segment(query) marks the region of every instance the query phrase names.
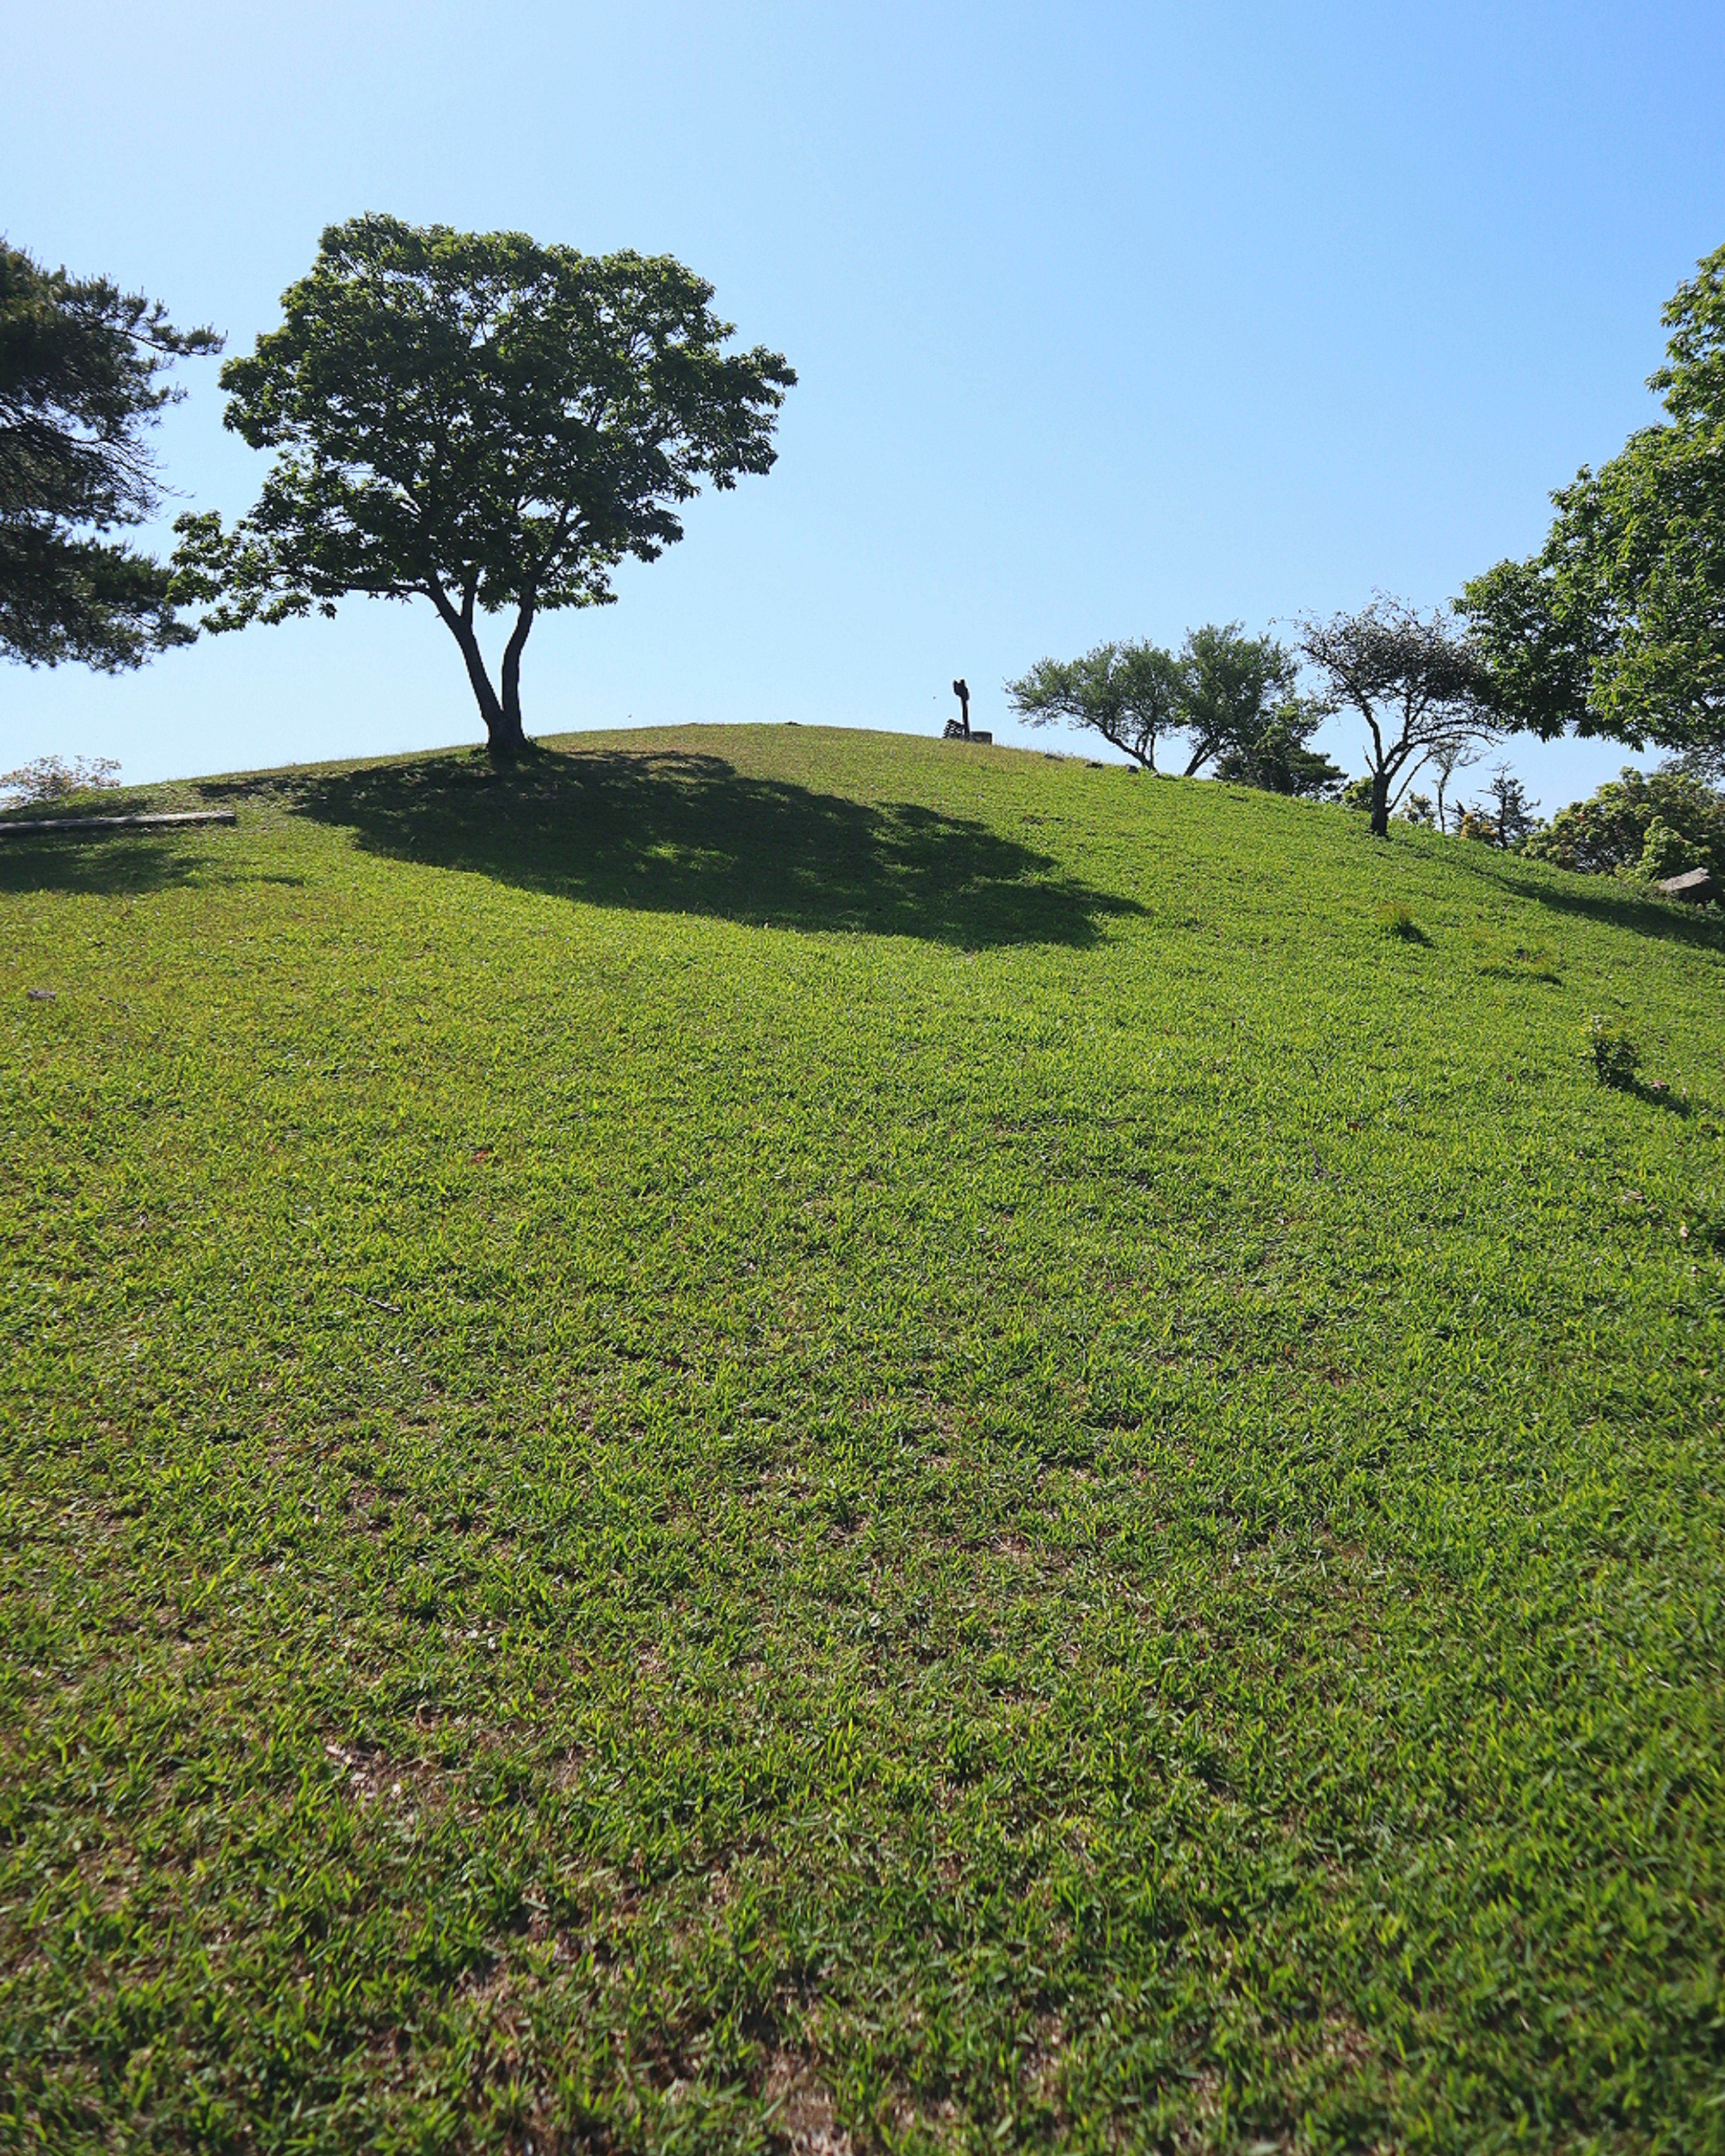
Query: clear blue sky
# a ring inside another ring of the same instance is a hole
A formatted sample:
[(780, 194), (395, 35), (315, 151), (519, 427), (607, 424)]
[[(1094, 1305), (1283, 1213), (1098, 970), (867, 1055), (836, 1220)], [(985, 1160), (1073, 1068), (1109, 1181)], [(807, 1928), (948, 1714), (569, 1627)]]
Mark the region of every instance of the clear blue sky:
[[(62, 3), (11, 17), (0, 142), (0, 223), (38, 256), (139, 285), (247, 349), (330, 222), (368, 209), (605, 249), (671, 251), (708, 276), (744, 339), (782, 348), (798, 369), (774, 474), (697, 506), (680, 547), (622, 578), (617, 606), (543, 621), (529, 647), (524, 685), (529, 731), (695, 720), (813, 720), (935, 731), (966, 674), (977, 723), (1005, 726), (1000, 683), (1040, 655), (1230, 618), (1251, 626), (1363, 602), (1377, 586), (1429, 604), (1544, 532), (1548, 490), (1654, 413), (1642, 382), (1662, 353), (1660, 305), (1725, 231), (1725, 13), (1701, 4), (1204, 5), (589, 4)], [(352, 601), (337, 619), (202, 642), (122, 680), (0, 666), (0, 767), (40, 752), (115, 754), (133, 779), (474, 739), (480, 729), (455, 650), (429, 610)], [(190, 501), (234, 513), (253, 499), (264, 461), (223, 430), (213, 362), (197, 363), (159, 440), (168, 477)], [(1548, 810), (1616, 767), (1616, 749), (1514, 750)], [(1359, 768), (1350, 730), (1335, 725), (1332, 752)]]

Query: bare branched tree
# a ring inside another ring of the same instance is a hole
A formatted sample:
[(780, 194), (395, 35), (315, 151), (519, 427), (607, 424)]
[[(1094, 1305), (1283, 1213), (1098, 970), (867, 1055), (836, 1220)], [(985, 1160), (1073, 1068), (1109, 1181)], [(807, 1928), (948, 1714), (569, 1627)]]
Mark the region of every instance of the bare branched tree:
[(1435, 775), (1435, 820), (1440, 832), (1447, 832), (1445, 793), (1458, 771), (1471, 767), (1480, 761), (1481, 750), (1464, 738), (1446, 738), (1430, 748), (1426, 760)]
[(1358, 712), (1367, 726), (1373, 834), (1386, 837), (1390, 811), (1424, 763), (1443, 744), (1471, 746), (1491, 741), (1501, 731), (1489, 670), (1472, 645), (1441, 613), (1422, 618), (1409, 603), (1379, 593), (1357, 613), (1338, 613), (1327, 622), (1309, 618), (1301, 624), (1299, 649), (1323, 676), (1334, 704)]

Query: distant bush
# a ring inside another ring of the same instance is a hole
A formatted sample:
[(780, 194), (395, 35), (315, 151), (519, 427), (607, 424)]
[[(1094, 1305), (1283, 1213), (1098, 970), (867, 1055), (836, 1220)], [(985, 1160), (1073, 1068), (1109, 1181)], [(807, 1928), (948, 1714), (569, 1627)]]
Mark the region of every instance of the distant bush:
[(119, 762), (110, 758), (78, 758), (69, 766), (58, 757), (48, 756), (0, 775), (0, 793), (12, 796), (13, 804), (51, 802), (85, 791), (113, 788), (118, 785)]
[(1370, 776), (1367, 775), (1351, 781), (1344, 788), (1340, 797), (1341, 806), (1361, 813), (1369, 813), (1372, 806), (1373, 783)]
[(1651, 884), (1708, 865), (1704, 847), (1669, 826), (1662, 816), (1656, 814), (1648, 825), (1640, 860), (1633, 871), (1619, 871), (1620, 875), (1632, 873), (1636, 880)]
[(1215, 774), (1220, 779), (1296, 798), (1327, 799), (1340, 791), (1346, 774), (1329, 759), (1307, 745), (1307, 738), (1323, 714), (1311, 716), (1292, 703), (1282, 708), (1292, 716), (1277, 716), (1255, 737), (1238, 742), (1219, 757)]
[(1461, 838), (1495, 845), (1504, 850), (1525, 850), (1532, 839), (1543, 829), (1535, 813), (1538, 804), (1528, 797), (1524, 785), (1507, 764), (1500, 764), (1492, 773), (1482, 800), (1463, 809), (1456, 830)]
[(1409, 795), (1402, 812), (1406, 821), (1418, 827), (1434, 827), (1437, 822), (1432, 796), (1415, 791)]
[(1584, 1054), (1592, 1063), (1596, 1077), (1602, 1085), (1620, 1088), (1630, 1086), (1640, 1062), (1640, 1050), (1632, 1035), (1622, 1024), (1595, 1013), (1584, 1022), (1582, 1030), (1586, 1045)]
[[(1585, 874), (1616, 874), (1635, 880), (1652, 880), (1697, 866), (1707, 866), (1717, 881), (1725, 884), (1725, 797), (1690, 774), (1670, 768), (1647, 773), (1625, 767), (1617, 779), (1602, 784), (1590, 798), (1558, 811), (1546, 828), (1527, 840), (1527, 855)], [(1649, 859), (1648, 841), (1656, 823), (1662, 826)]]

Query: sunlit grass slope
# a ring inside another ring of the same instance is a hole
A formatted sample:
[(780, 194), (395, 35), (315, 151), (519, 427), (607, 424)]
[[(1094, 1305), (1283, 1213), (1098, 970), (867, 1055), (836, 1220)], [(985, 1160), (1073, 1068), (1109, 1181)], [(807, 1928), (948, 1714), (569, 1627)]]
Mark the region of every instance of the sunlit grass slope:
[[(3, 1488), (0, 1490), (0, 2147), (55, 2150), (1717, 2149), (1725, 2146), (1725, 1466), (1719, 1417), (1725, 1196), (1725, 964), (1717, 930), (1617, 890), (1404, 829), (1381, 846), (1346, 812), (1023, 754), (810, 727), (582, 737), (501, 778), (459, 755), (160, 791), (235, 806), (237, 827), (0, 850)], [(1644, 1087), (1604, 1091), (1581, 1062), (1580, 1022), (1599, 1010), (1640, 1035)], [(1425, 941), (1378, 925), (1398, 902)]]

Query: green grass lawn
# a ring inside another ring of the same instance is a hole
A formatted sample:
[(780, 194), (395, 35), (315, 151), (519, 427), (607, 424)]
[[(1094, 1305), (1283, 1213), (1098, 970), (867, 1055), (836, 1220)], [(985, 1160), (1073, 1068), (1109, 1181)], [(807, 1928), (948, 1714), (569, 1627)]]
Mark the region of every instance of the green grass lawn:
[[(234, 805), (237, 827), (0, 844), (0, 1230), (7, 1239), (0, 1371), (0, 2148), (40, 2151), (1725, 2149), (1725, 932), (1620, 888), (1328, 808), (1027, 754), (808, 727), (575, 737), (504, 778), (460, 754), (154, 790), (160, 806)], [(1599, 1011), (1640, 1036), (1643, 1083), (1608, 1091), (1584, 1066), (1581, 1023)]]

